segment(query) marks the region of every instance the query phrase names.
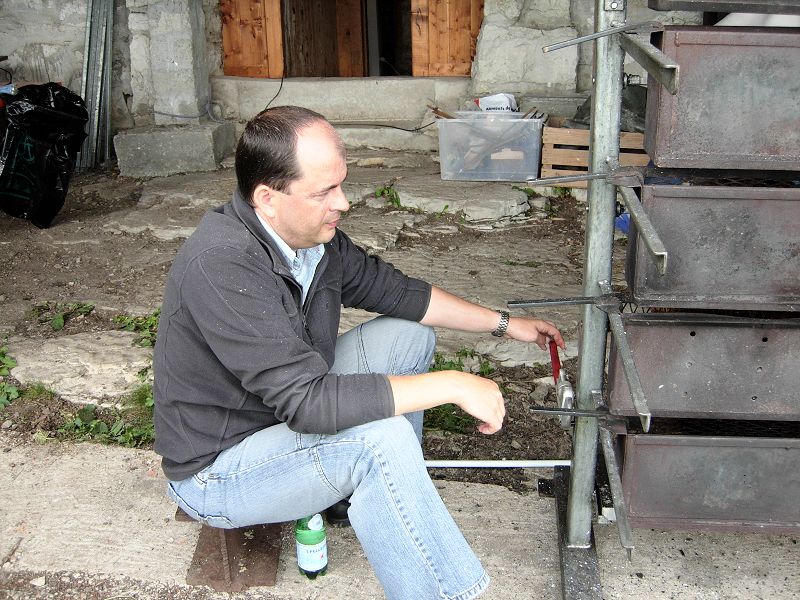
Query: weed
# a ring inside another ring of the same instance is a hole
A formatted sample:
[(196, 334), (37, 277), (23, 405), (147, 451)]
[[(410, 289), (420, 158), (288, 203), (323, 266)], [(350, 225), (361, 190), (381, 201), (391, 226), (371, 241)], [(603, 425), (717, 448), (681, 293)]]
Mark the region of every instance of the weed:
[(141, 447), (152, 442), (154, 438), (154, 430), (152, 418), (152, 386), (144, 384), (129, 394), (126, 401), (129, 406), (124, 410), (102, 413), (92, 404), (84, 406), (73, 415), (68, 416), (66, 422), (57, 430), (60, 436), (67, 439), (117, 444), (128, 447)]
[(128, 331), (132, 331), (138, 334), (132, 343), (144, 347), (153, 347), (155, 343), (157, 333), (160, 314), (159, 308), (150, 315), (134, 317), (126, 315), (119, 315), (114, 317), (113, 321), (119, 325), (121, 329)]
[(389, 204), (396, 208), (402, 208), (398, 192), (394, 188), (392, 183), (386, 185), (377, 187), (375, 190), (375, 195), (377, 198), (384, 197)]
[(69, 319), (79, 316), (86, 316), (92, 313), (95, 308), (93, 303), (74, 302), (70, 303), (56, 303), (47, 301), (33, 306), (33, 315), (41, 323), (49, 322), (53, 331), (58, 331), (62, 330)]
[(444, 431), (461, 434), (465, 434), (474, 431), (478, 421), (470, 415), (464, 412), (454, 404), (444, 404), (424, 411), (424, 427)]
[(489, 360), (479, 354), (474, 350), (466, 348), (462, 348), (456, 353), (459, 358), (459, 363), (463, 370), (463, 365), (460, 360), (462, 358), (478, 358), (478, 374), (483, 377), (487, 377), (493, 373), (496, 369)]
[(539, 195), (535, 190), (529, 187), (520, 187), (513, 184), (512, 189), (521, 191), (526, 194), (529, 199), (536, 197)]
[(464, 367), (463, 363), (460, 358), (452, 359), (447, 359), (440, 353), (436, 352), (434, 355), (434, 362), (430, 369), (431, 372), (436, 371), (454, 370), (459, 371), (463, 371)]
[(16, 361), (8, 354), (8, 345), (0, 346), (0, 409), (4, 408), (14, 400), (19, 397), (19, 391), (17, 387), (3, 380), (9, 375), (11, 370), (17, 365)]
[(559, 187), (557, 186), (552, 188), (556, 198), (563, 199), (567, 199), (572, 198), (572, 189), (565, 187)]

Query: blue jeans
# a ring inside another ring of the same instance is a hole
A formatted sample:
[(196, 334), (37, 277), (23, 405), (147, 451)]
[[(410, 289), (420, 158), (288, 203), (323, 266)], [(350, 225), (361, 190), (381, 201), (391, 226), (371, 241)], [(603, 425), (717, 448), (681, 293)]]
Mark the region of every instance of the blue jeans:
[[(333, 435), (295, 433), (282, 424), (263, 429), (221, 453), (211, 465), (183, 481), (169, 481), (168, 493), (189, 515), (213, 527), (228, 528), (289, 521), (320, 512), (343, 498), (350, 497), (349, 519), (388, 599), (424, 600), (433, 598), (467, 600), (482, 594), (490, 580), (449, 514), (427, 472), (421, 450), (422, 412), (405, 417), (394, 417), (347, 429)], [(389, 374), (415, 374), (428, 371), (436, 341), (432, 330), (417, 323), (379, 316), (339, 337), (332, 373), (377, 372)]]

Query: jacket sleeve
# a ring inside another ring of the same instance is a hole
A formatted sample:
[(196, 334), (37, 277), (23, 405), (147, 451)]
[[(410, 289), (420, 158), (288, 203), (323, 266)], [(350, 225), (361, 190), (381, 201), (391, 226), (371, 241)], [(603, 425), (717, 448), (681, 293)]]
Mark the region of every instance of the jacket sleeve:
[(342, 289), (342, 302), (344, 306), (358, 308), (377, 313), (414, 321), (421, 321), (427, 310), (431, 293), (431, 285), (422, 280), (407, 276), (391, 264), (378, 257), (369, 254), (362, 248), (354, 244), (347, 235), (337, 230), (336, 242), (341, 256), (343, 274)]
[(302, 339), (302, 332), (295, 331), (293, 323), (298, 323), (297, 307), (282, 291), (282, 283), (260, 256), (252, 256), (238, 248), (216, 247), (202, 253), (189, 265), (180, 287), (181, 303), (190, 314), (204, 342), (216, 358), (241, 384), (244, 389), (262, 399), (265, 405), (273, 409), (277, 419), (288, 424), (293, 431), (312, 433), (328, 433), (394, 415), (394, 403), (388, 379), (380, 374), (330, 375), (326, 361)]

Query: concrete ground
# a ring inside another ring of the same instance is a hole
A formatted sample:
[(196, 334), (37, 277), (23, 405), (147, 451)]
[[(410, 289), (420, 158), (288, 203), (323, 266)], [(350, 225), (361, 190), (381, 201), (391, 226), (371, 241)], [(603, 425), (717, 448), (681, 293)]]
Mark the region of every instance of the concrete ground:
[[(73, 444), (38, 441), (15, 434), (12, 423), (0, 429), (0, 600), (38, 598), (99, 600), (211, 598), (318, 599), (381, 599), (381, 590), (351, 529), (328, 529), (330, 572), (314, 582), (297, 573), (292, 537), (285, 527), (277, 584), (230, 595), (184, 585), (200, 527), (196, 523), (175, 522), (175, 509), (164, 494), (165, 481), (154, 452), (87, 443)], [(596, 525), (594, 529), (603, 598), (748, 599), (790, 599), (800, 597), (800, 548), (797, 535), (762, 535), (689, 531), (634, 530), (634, 553), (630, 563), (619, 543), (615, 525)], [(561, 590), (554, 501), (532, 492), (519, 494), (498, 485), (436, 481), (438, 490), (493, 579), (486, 599), (560, 598)], [(552, 276), (530, 288), (499, 266), (492, 274), (490, 261), (513, 250), (461, 240), (444, 261), (422, 248), (394, 249), (397, 237), (419, 235), (413, 225), (420, 212), (391, 214), (369, 208), (370, 201), (343, 224), (354, 237), (405, 268), (466, 296), (500, 307), (508, 297), (508, 286), (517, 286), (524, 297), (550, 297), (580, 293), (580, 271), (564, 258), (566, 249), (544, 239), (513, 252), (529, 252), (548, 265)], [(126, 279), (136, 279), (138, 269), (169, 261), (181, 238), (189, 234), (199, 215), (219, 199), (208, 187), (229, 189), (232, 179), (230, 171), (152, 179), (137, 188), (141, 200), (93, 221), (88, 215), (41, 232), (25, 232), (30, 243), (56, 244), (62, 253), (80, 243), (91, 249), (106, 234), (117, 243), (127, 235), (136, 241), (136, 259), (119, 253)], [(81, 333), (44, 340), (15, 333), (13, 316), (24, 312), (14, 287), (32, 275), (21, 272), (6, 275), (0, 302), (0, 335), (11, 335), (8, 343), (20, 366), (13, 375), (29, 381), (42, 381), (75, 400), (96, 401), (90, 390), (102, 387), (105, 399), (131, 385), (144, 357), (122, 354), (130, 339), (115, 345), (120, 332)], [(505, 227), (534, 233), (539, 221), (521, 216), (519, 194), (509, 186), (442, 183), (430, 162), (415, 163), (400, 157), (383, 158), (369, 168), (397, 161), (396, 170), (370, 171), (353, 162), (348, 194), (362, 199), (379, 184), (395, 180), (403, 200), (412, 198), (423, 213), (456, 206), (474, 217), (467, 220), (475, 227)], [(159, 302), (159, 281), (149, 288), (99, 287), (94, 291), (108, 309), (153, 309)], [(480, 352), (502, 362), (547, 360), (529, 349), (491, 340), (444, 335), (441, 344), (451, 349), (480, 344)], [(571, 308), (546, 313), (569, 334), (570, 354), (574, 356), (579, 313)], [(70, 273), (60, 285), (77, 289), (86, 284)], [(27, 223), (4, 219), (9, 231), (25, 229)], [(60, 364), (71, 364), (72, 377), (55, 374)], [(531, 472), (531, 477), (552, 477), (550, 470)], [(347, 313), (344, 325), (355, 323), (360, 317)], [(517, 264), (531, 260), (529, 255), (514, 255)], [(79, 378), (75, 374), (75, 357), (81, 362)], [(48, 285), (38, 274), (36, 285)], [(482, 213), (489, 204), (496, 213)], [(114, 281), (114, 273), (99, 278)]]

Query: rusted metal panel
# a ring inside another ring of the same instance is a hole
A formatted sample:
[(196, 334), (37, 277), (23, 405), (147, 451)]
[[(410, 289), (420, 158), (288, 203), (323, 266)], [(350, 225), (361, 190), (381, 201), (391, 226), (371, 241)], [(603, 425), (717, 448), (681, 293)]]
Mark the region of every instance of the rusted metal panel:
[(746, 310), (800, 311), (800, 188), (779, 188), (673, 185), (645, 185), (642, 189), (642, 205), (670, 255), (666, 274), (661, 275), (642, 242), (632, 235), (625, 274), (633, 297), (641, 306)]
[(669, 57), (680, 64), (680, 80), (678, 94), (672, 95), (650, 77), (646, 117), (646, 149), (656, 166), (672, 168), (782, 170), (800, 170), (800, 66), (800, 35), (793, 29), (742, 27), (704, 27), (672, 26), (654, 35), (654, 43)]
[(800, 531), (800, 470), (796, 469), (800, 458), (800, 439), (658, 435), (627, 435), (625, 442), (625, 455), (623, 471), (623, 487), (628, 506), (631, 525), (639, 528), (700, 529), (746, 531), (772, 533)]
[[(628, 313), (623, 315), (623, 323), (648, 405), (654, 419), (669, 417), (789, 421), (800, 420), (800, 319), (786, 320), (767, 320), (684, 313)], [(612, 344), (609, 362), (609, 409), (612, 414), (631, 416), (636, 415), (616, 347)]]
[(736, 12), (782, 14), (800, 14), (800, 4), (795, 0), (649, 0), (648, 5), (651, 9), (662, 11), (684, 10), (693, 11), (722, 12)]

